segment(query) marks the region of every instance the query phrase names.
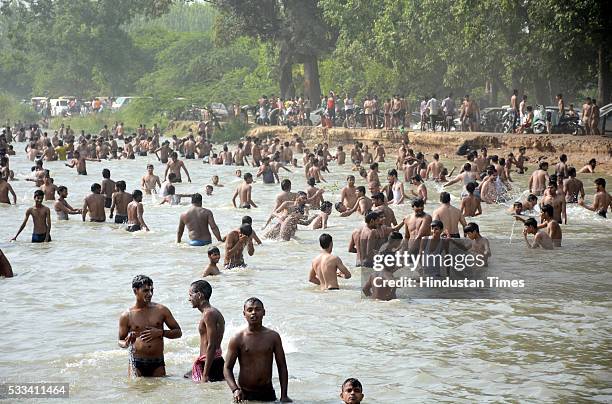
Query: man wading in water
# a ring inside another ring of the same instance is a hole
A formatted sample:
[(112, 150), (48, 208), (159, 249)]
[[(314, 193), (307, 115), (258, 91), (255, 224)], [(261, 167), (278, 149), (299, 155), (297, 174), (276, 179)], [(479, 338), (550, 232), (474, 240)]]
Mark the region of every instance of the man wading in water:
[[(251, 400), (269, 402), (277, 400), (275, 391), (272, 384), (272, 362), (274, 357), (277, 364), (281, 388), (281, 402), (293, 402), (287, 395), (288, 379), (288, 373), (285, 356), (280, 335), (276, 332), (263, 326), (262, 322), (265, 315), (264, 305), (258, 298), (252, 297), (245, 302), (243, 309), (243, 314), (248, 324), (247, 328), (240, 331), (229, 341), (227, 359), (224, 370), (225, 379), (233, 393), (234, 401)], [(238, 360), (240, 368), (237, 385), (233, 372), (236, 360)]]
[(198, 280), (191, 284), (189, 292), (189, 300), (192, 304), (192, 308), (197, 308), (202, 314), (198, 327), (200, 338), (200, 353), (198, 358), (194, 363), (191, 371), (185, 374), (184, 378), (190, 378), (194, 381), (209, 382), (220, 381), (224, 380), (223, 369), (225, 364), (222, 354), (221, 343), (223, 339), (225, 326), (225, 321), (223, 316), (218, 309), (211, 306), (209, 301), (212, 293), (212, 287), (206, 280)]
[[(134, 368), (128, 370), (129, 376), (133, 374), (137, 377), (160, 377), (166, 375), (164, 357), (164, 345), (163, 338), (176, 339), (183, 335), (179, 325), (168, 308), (160, 304), (151, 302), (153, 291), (153, 280), (145, 275), (137, 275), (132, 282), (132, 288), (136, 298), (135, 305), (122, 314), (119, 321), (118, 345), (122, 348), (127, 348), (131, 346), (133, 356), (130, 365)], [(164, 331), (163, 324), (167, 325), (169, 329)]]

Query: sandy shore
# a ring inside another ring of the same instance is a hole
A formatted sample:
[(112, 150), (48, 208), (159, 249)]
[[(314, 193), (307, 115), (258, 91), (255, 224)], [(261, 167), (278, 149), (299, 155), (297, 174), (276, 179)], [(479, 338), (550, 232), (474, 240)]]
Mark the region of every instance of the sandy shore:
[[(436, 152), (443, 154), (452, 159), (464, 160), (463, 156), (457, 155), (457, 151), (461, 148), (480, 149), (483, 145), (490, 149), (489, 154), (496, 154), (503, 156), (512, 151), (517, 155), (519, 147), (524, 146), (527, 150), (528, 156), (537, 158), (541, 156), (546, 156), (549, 162), (557, 162), (559, 155), (564, 153), (568, 155), (568, 160), (579, 168), (586, 164), (592, 158), (596, 158), (598, 162), (598, 171), (602, 171), (608, 174), (612, 174), (612, 138), (607, 137), (560, 135), (527, 135), (474, 132), (427, 132), (423, 133), (411, 131), (407, 133), (410, 144), (416, 150), (426, 152)], [(404, 137), (397, 131), (333, 128), (328, 130), (326, 141), (332, 146), (343, 144), (350, 144), (355, 141), (370, 143), (376, 140), (388, 146), (400, 143)], [(290, 133), (286, 127), (256, 126), (249, 131), (249, 135), (259, 137), (278, 137), (284, 140), (290, 140), (295, 132), (301, 136), (305, 143), (323, 142), (323, 129), (314, 127), (295, 127)]]

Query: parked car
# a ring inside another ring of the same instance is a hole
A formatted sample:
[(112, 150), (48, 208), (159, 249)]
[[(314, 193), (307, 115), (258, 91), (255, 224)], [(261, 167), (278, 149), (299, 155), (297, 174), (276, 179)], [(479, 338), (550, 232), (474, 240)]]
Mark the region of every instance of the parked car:
[(63, 116), (67, 113), (69, 109), (69, 104), (68, 106), (69, 101), (68, 99), (60, 98), (56, 99), (52, 99), (50, 100), (51, 110), (51, 116)]
[(223, 121), (227, 121), (229, 117), (229, 112), (227, 108), (224, 104), (220, 103), (210, 103), (210, 108), (215, 116), (220, 120)]
[(111, 109), (113, 112), (118, 110), (124, 107), (130, 103), (130, 101), (138, 97), (127, 96), (127, 97), (121, 96), (123, 97), (117, 97), (115, 101), (114, 100), (111, 106)]

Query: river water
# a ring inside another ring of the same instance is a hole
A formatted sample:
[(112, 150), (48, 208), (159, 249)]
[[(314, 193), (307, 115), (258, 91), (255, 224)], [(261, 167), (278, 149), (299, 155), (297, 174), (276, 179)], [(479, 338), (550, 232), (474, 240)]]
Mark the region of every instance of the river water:
[[(464, 402), (487, 401), (542, 402), (592, 399), (606, 403), (612, 400), (610, 360), (611, 329), (610, 276), (611, 223), (574, 205), (568, 209), (570, 225), (564, 227), (564, 248), (553, 252), (527, 251), (518, 225), (509, 244), (513, 220), (498, 206), (484, 206), (484, 215), (478, 219), (482, 234), (492, 240), (493, 260), (519, 271), (558, 271), (570, 274), (575, 293), (563, 290), (543, 298), (524, 298), (512, 300), (402, 300), (379, 302), (360, 298), (360, 271), (354, 268), (355, 257), (346, 251), (351, 231), (361, 224), (360, 217), (341, 218), (334, 212), (328, 232), (334, 236), (336, 251), (351, 268), (353, 278), (341, 281), (341, 291), (321, 292), (307, 280), (311, 260), (318, 252), (318, 232), (300, 228), (296, 240), (285, 242), (265, 241), (247, 261), (249, 269), (235, 270), (209, 280), (213, 286), (212, 304), (223, 312), (227, 324), (223, 347), (225, 352), (230, 336), (245, 325), (241, 312), (243, 300), (253, 295), (262, 299), (266, 306), (265, 325), (281, 333), (289, 369), (289, 395), (297, 403), (338, 403), (339, 386), (346, 377), (356, 377), (363, 382), (367, 403), (455, 401)], [(18, 206), (0, 206), (0, 246), (13, 264), (14, 279), (0, 279), (0, 312), (5, 326), (0, 343), (0, 379), (13, 382), (37, 381), (70, 382), (70, 397), (79, 401), (180, 402), (197, 399), (207, 403), (230, 403), (232, 395), (225, 383), (198, 385), (181, 378), (198, 354), (197, 324), (200, 314), (188, 302), (188, 285), (199, 277), (207, 261), (206, 249), (175, 244), (178, 217), (188, 206), (159, 206), (156, 197), (145, 196), (145, 219), (152, 232), (129, 233), (117, 225), (82, 223), (79, 216), (58, 224), (53, 213), (52, 244), (30, 244), (31, 223), (14, 244), (7, 242), (15, 233), (32, 198), (33, 184), (23, 180), (32, 165), (22, 154), (10, 161), (20, 181), (11, 182), (18, 195)], [(131, 380), (127, 378), (128, 353), (116, 345), (119, 314), (134, 302), (130, 279), (141, 273), (151, 276), (155, 283), (154, 300), (168, 306), (183, 329), (182, 339), (166, 341), (167, 378)], [(70, 204), (79, 208), (92, 183), (101, 181), (102, 168), (110, 168), (113, 180), (126, 180), (129, 192), (137, 186), (148, 162), (155, 164), (156, 173), (162, 176), (164, 167), (152, 157), (139, 157), (134, 161), (87, 162), (89, 176), (79, 176), (60, 162), (45, 163), (58, 185), (68, 185)], [(194, 183), (177, 185), (177, 193), (203, 192), (212, 175), (217, 173), (226, 187), (216, 188), (212, 197), (204, 197), (204, 206), (212, 208), (222, 233), (238, 227), (245, 212), (231, 207), (231, 194), (239, 180), (233, 175), (235, 167), (210, 166), (194, 160), (186, 162)], [(250, 210), (256, 229), (260, 229), (280, 188), (276, 185), (254, 184), (253, 198), (260, 208)], [(325, 198), (336, 201), (350, 166), (339, 168), (332, 164)], [(295, 190), (306, 188), (302, 172), (280, 174), (292, 180)], [(430, 198), (426, 210), (431, 213), (437, 204), (436, 184), (428, 183)], [(582, 175), (590, 202), (595, 175)], [(528, 177), (515, 174), (515, 186), (523, 191)], [(409, 204), (394, 208), (398, 219), (410, 212)], [(450, 188), (457, 206), (460, 186)], [(590, 279), (592, 287), (582, 287), (583, 279)], [(280, 394), (275, 370), (274, 386)], [(588, 294), (599, 286), (597, 296)], [(512, 264), (520, 258), (523, 265)]]

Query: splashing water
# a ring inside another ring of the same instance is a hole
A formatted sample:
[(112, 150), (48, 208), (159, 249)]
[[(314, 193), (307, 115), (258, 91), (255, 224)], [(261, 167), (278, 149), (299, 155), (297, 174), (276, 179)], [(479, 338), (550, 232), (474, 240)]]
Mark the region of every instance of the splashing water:
[(134, 344), (130, 344), (128, 347), (128, 354), (129, 368), (129, 372), (130, 378), (136, 378), (137, 376), (134, 358), (134, 353), (135, 351)]
[(512, 244), (512, 240), (514, 232), (515, 226), (517, 222), (516, 220), (515, 220), (512, 225), (511, 233), (509, 239), (509, 243), (507, 244)]

